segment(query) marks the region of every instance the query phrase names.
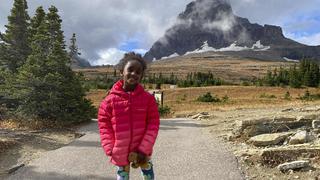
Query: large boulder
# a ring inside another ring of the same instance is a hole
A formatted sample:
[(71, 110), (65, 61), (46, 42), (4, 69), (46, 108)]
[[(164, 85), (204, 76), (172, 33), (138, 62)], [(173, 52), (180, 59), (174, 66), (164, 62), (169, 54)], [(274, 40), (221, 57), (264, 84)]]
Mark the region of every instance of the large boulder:
[(269, 148), (263, 149), (260, 155), (260, 160), (262, 164), (271, 167), (275, 167), (279, 165), (280, 164), (287, 162), (294, 161), (298, 160), (302, 158), (311, 158), (318, 157), (320, 153), (320, 147), (317, 145), (312, 146), (300, 145), (292, 145), (288, 146), (284, 146)]
[(282, 132), (286, 132), (292, 129), (303, 128), (301, 127), (307, 128), (312, 127), (312, 122), (316, 116), (317, 115), (309, 115), (307, 116), (301, 116), (297, 117), (293, 116), (283, 116), (265, 117), (254, 119), (250, 119), (240, 120), (236, 122), (236, 126), (234, 130), (233, 131), (234, 136), (238, 137), (241, 136), (252, 137), (261, 134), (271, 133)]
[(277, 168), (281, 171), (284, 172), (286, 172), (290, 170), (294, 170), (303, 168), (308, 167), (310, 166), (310, 162), (305, 160), (300, 160), (298, 161), (287, 162), (279, 165), (278, 166)]
[(256, 146), (262, 146), (277, 145), (284, 142), (291, 134), (294, 134), (291, 132), (282, 132), (284, 133), (280, 133), (264, 134), (258, 135), (250, 138), (247, 142), (252, 144)]

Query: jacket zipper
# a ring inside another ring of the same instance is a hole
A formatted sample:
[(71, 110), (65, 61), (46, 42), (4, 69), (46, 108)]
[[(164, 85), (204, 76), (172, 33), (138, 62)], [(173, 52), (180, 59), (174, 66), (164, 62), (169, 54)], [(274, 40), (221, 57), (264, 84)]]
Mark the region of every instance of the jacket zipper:
[(132, 110), (131, 106), (132, 108), (131, 103), (131, 93), (129, 93), (129, 104), (128, 102), (129, 106), (129, 115), (130, 129), (130, 137), (129, 150), (129, 154), (131, 150), (132, 138)]

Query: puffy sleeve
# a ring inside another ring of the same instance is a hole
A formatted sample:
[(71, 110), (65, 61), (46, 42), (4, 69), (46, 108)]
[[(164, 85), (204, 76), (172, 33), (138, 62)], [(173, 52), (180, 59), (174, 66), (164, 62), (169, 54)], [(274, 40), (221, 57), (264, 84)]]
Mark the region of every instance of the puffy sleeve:
[(100, 134), (101, 144), (103, 148), (106, 155), (111, 156), (115, 141), (114, 133), (111, 122), (112, 108), (110, 101), (103, 100), (101, 104), (100, 105), (98, 113), (98, 125)]
[(158, 134), (160, 121), (160, 115), (159, 117), (158, 107), (155, 99), (151, 94), (150, 96), (148, 105), (147, 116), (147, 128), (145, 132), (144, 136), (138, 148), (138, 151), (148, 156), (151, 156), (156, 139)]

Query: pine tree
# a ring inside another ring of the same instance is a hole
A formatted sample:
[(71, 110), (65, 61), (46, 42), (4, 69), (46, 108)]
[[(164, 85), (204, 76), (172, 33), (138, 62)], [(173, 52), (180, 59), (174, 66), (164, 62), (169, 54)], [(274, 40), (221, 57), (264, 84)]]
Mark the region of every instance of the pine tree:
[(35, 16), (31, 18), (30, 29), (30, 41), (31, 43), (33, 39), (36, 34), (39, 27), (44, 20), (45, 20), (46, 14), (42, 6), (41, 6), (36, 9), (36, 11)]
[(309, 61), (306, 59), (302, 59), (300, 62), (299, 66), (299, 70), (300, 78), (303, 79), (304, 79), (306, 72), (310, 70), (310, 61)]
[(28, 30), (30, 17), (27, 12), (28, 7), (26, 0), (14, 0), (13, 8), (11, 10), (11, 14), (8, 18), (8, 25), (5, 25), (6, 29), (5, 33), (0, 36), (2, 42), (0, 43), (1, 49), (0, 58), (1, 64), (11, 71), (11, 72), (16, 73), (18, 68), (24, 64), (27, 58), (30, 53), (29, 34)]
[(268, 69), (267, 74), (265, 77), (265, 83), (270, 86), (274, 86), (274, 79), (271, 71), (269, 70)]
[(312, 78), (311, 74), (312, 76), (312, 72), (309, 70), (308, 70), (304, 72), (303, 81), (303, 85), (307, 86), (311, 86), (311, 82), (312, 84), (311, 80), (312, 81), (311, 77)]
[(47, 15), (46, 18), (48, 22), (48, 31), (50, 35), (50, 40), (51, 44), (55, 44), (56, 43), (60, 44), (62, 49), (64, 50), (66, 46), (65, 44), (63, 32), (61, 29), (61, 26), (62, 20), (61, 20), (59, 15), (58, 14), (58, 10), (55, 6), (51, 6)]
[(117, 77), (117, 73), (116, 69), (114, 69), (113, 76), (114, 78)]
[(81, 55), (81, 53), (79, 51), (78, 47), (76, 43), (76, 35), (74, 32), (71, 39), (70, 38), (70, 42), (69, 51), (70, 49), (69, 56), (72, 58), (79, 56), (77, 55)]
[(289, 85), (294, 88), (298, 88), (301, 87), (302, 83), (301, 78), (299, 72), (299, 70), (297, 70), (296, 65), (296, 63), (293, 68), (290, 68), (289, 73)]
[(310, 84), (308, 84), (312, 87), (317, 87), (319, 83), (320, 74), (319, 73), (319, 67), (317, 63), (313, 62), (311, 62), (310, 65)]
[(37, 29), (37, 32), (33, 39), (32, 46), (32, 53), (29, 57), (26, 64), (20, 68), (17, 80), (17, 84), (19, 84), (21, 88), (16, 88), (15, 96), (21, 101), (19, 110), (24, 114), (38, 119), (68, 121), (82, 121), (87, 120), (95, 114), (94, 109), (89, 101), (85, 97), (85, 92), (81, 84), (80, 77), (75, 74), (68, 65), (67, 65), (70, 59), (64, 47), (65, 47), (61, 26), (62, 21), (57, 13), (59, 11), (53, 6), (49, 8), (49, 12), (45, 20), (42, 20), (40, 25)]

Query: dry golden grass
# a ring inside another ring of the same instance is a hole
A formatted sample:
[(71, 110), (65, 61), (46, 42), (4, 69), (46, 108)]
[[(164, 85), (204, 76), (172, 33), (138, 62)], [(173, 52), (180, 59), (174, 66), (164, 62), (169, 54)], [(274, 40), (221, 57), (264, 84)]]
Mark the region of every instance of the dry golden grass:
[[(206, 73), (210, 71), (217, 77), (221, 78), (224, 80), (235, 83), (239, 83), (244, 80), (250, 80), (254, 78), (260, 78), (264, 76), (268, 70), (272, 70), (276, 68), (283, 67), (287, 68), (293, 65), (293, 62), (262, 61), (249, 59), (230, 56), (212, 55), (211, 53), (210, 57), (212, 58), (189, 56), (182, 56), (171, 59), (156, 61), (148, 65), (146, 76), (151, 76), (155, 73), (156, 74), (162, 73), (164, 77), (165, 76), (170, 76), (172, 72), (173, 74), (179, 78), (184, 78), (188, 73), (193, 72), (201, 72)], [(107, 74), (108, 77), (112, 77), (114, 72), (114, 67), (110, 66), (93, 68), (83, 69), (79, 69), (75, 70), (75, 71), (84, 73), (86, 77), (91, 78), (98, 76), (103, 76)], [(120, 74), (117, 70), (117, 76)]]
[(185, 57), (177, 60), (166, 60), (155, 62), (151, 64), (148, 72), (151, 74), (156, 73), (156, 74), (160, 73), (170, 75), (172, 72), (176, 75), (182, 77), (191, 72), (212, 72), (216, 76), (228, 81), (237, 82), (241, 80), (249, 80), (255, 77), (261, 77), (265, 75), (268, 70), (272, 70), (281, 66), (286, 67), (293, 65), (293, 63), (285, 62), (264, 61), (260, 61), (247, 59), (237, 59), (232, 57), (228, 57), (225, 59), (209, 59), (189, 57)]
[(94, 106), (98, 108), (101, 102), (105, 97), (107, 95), (107, 91), (105, 90), (98, 89), (96, 90), (92, 90), (89, 92), (88, 92), (86, 97), (92, 101)]
[[(297, 98), (304, 95), (305, 91), (308, 90), (311, 94), (315, 94), (320, 93), (320, 88), (294, 89), (295, 88), (267, 87), (243, 86), (214, 86), (212, 87), (206, 87), (184, 88), (168, 89), (164, 89), (164, 104), (170, 107), (174, 114), (186, 114), (194, 112), (210, 111), (219, 110), (229, 110), (243, 108), (261, 108), (288, 106), (297, 107), (295, 106), (306, 104), (319, 104), (319, 101), (303, 101)], [(208, 92), (221, 98), (226, 95), (230, 98), (226, 103), (207, 103), (195, 101), (199, 96), (204, 94)], [(106, 90), (96, 90), (89, 92), (87, 97), (92, 100), (95, 106), (98, 107), (101, 101), (106, 95)], [(286, 100), (284, 96), (286, 92), (289, 92), (291, 96), (291, 100)], [(266, 98), (260, 97), (264, 95), (274, 95), (276, 98)]]
[[(217, 86), (215, 87), (185, 88), (169, 89), (164, 89), (164, 104), (169, 106), (175, 114), (180, 114), (194, 112), (217, 110), (224, 110), (242, 108), (258, 108), (280, 106), (293, 106), (305, 104), (319, 103), (317, 102), (307, 102), (296, 98), (304, 95), (306, 89), (299, 89), (275, 87), (234, 86)], [(211, 72), (216, 76), (233, 83), (238, 84), (246, 80), (250, 80), (253, 78), (260, 78), (264, 76), (268, 70), (272, 70), (281, 67), (287, 68), (295, 64), (291, 62), (261, 61), (245, 58), (213, 53), (203, 53), (205, 54), (183, 56), (154, 62), (149, 65), (146, 75), (158, 74), (161, 72), (164, 76), (168, 76), (172, 73), (179, 77), (184, 77), (191, 72)], [(203, 103), (195, 101), (199, 96), (205, 94), (207, 91), (221, 98), (226, 95), (230, 98), (226, 103)], [(93, 77), (97, 75), (103, 75), (107, 74), (109, 77), (113, 75), (114, 69), (111, 65), (107, 67), (96, 68), (77, 70), (84, 73), (88, 77)], [(93, 101), (95, 106), (98, 107), (101, 101), (106, 95), (106, 90), (96, 90), (88, 93), (87, 97)], [(320, 93), (320, 90), (315, 88), (308, 88), (311, 94)], [(293, 99), (290, 100), (284, 99), (284, 95), (288, 91)], [(269, 96), (274, 95), (276, 98), (261, 98), (262, 94)], [(162, 88), (168, 88), (168, 85), (162, 85)], [(149, 85), (144, 86), (149, 88)]]
[(68, 126), (72, 127), (72, 124), (65, 122), (67, 123), (65, 123), (58, 121), (43, 120), (35, 119), (5, 119), (0, 121), (0, 129), (22, 130), (33, 130), (50, 129), (59, 128), (70, 127)]

